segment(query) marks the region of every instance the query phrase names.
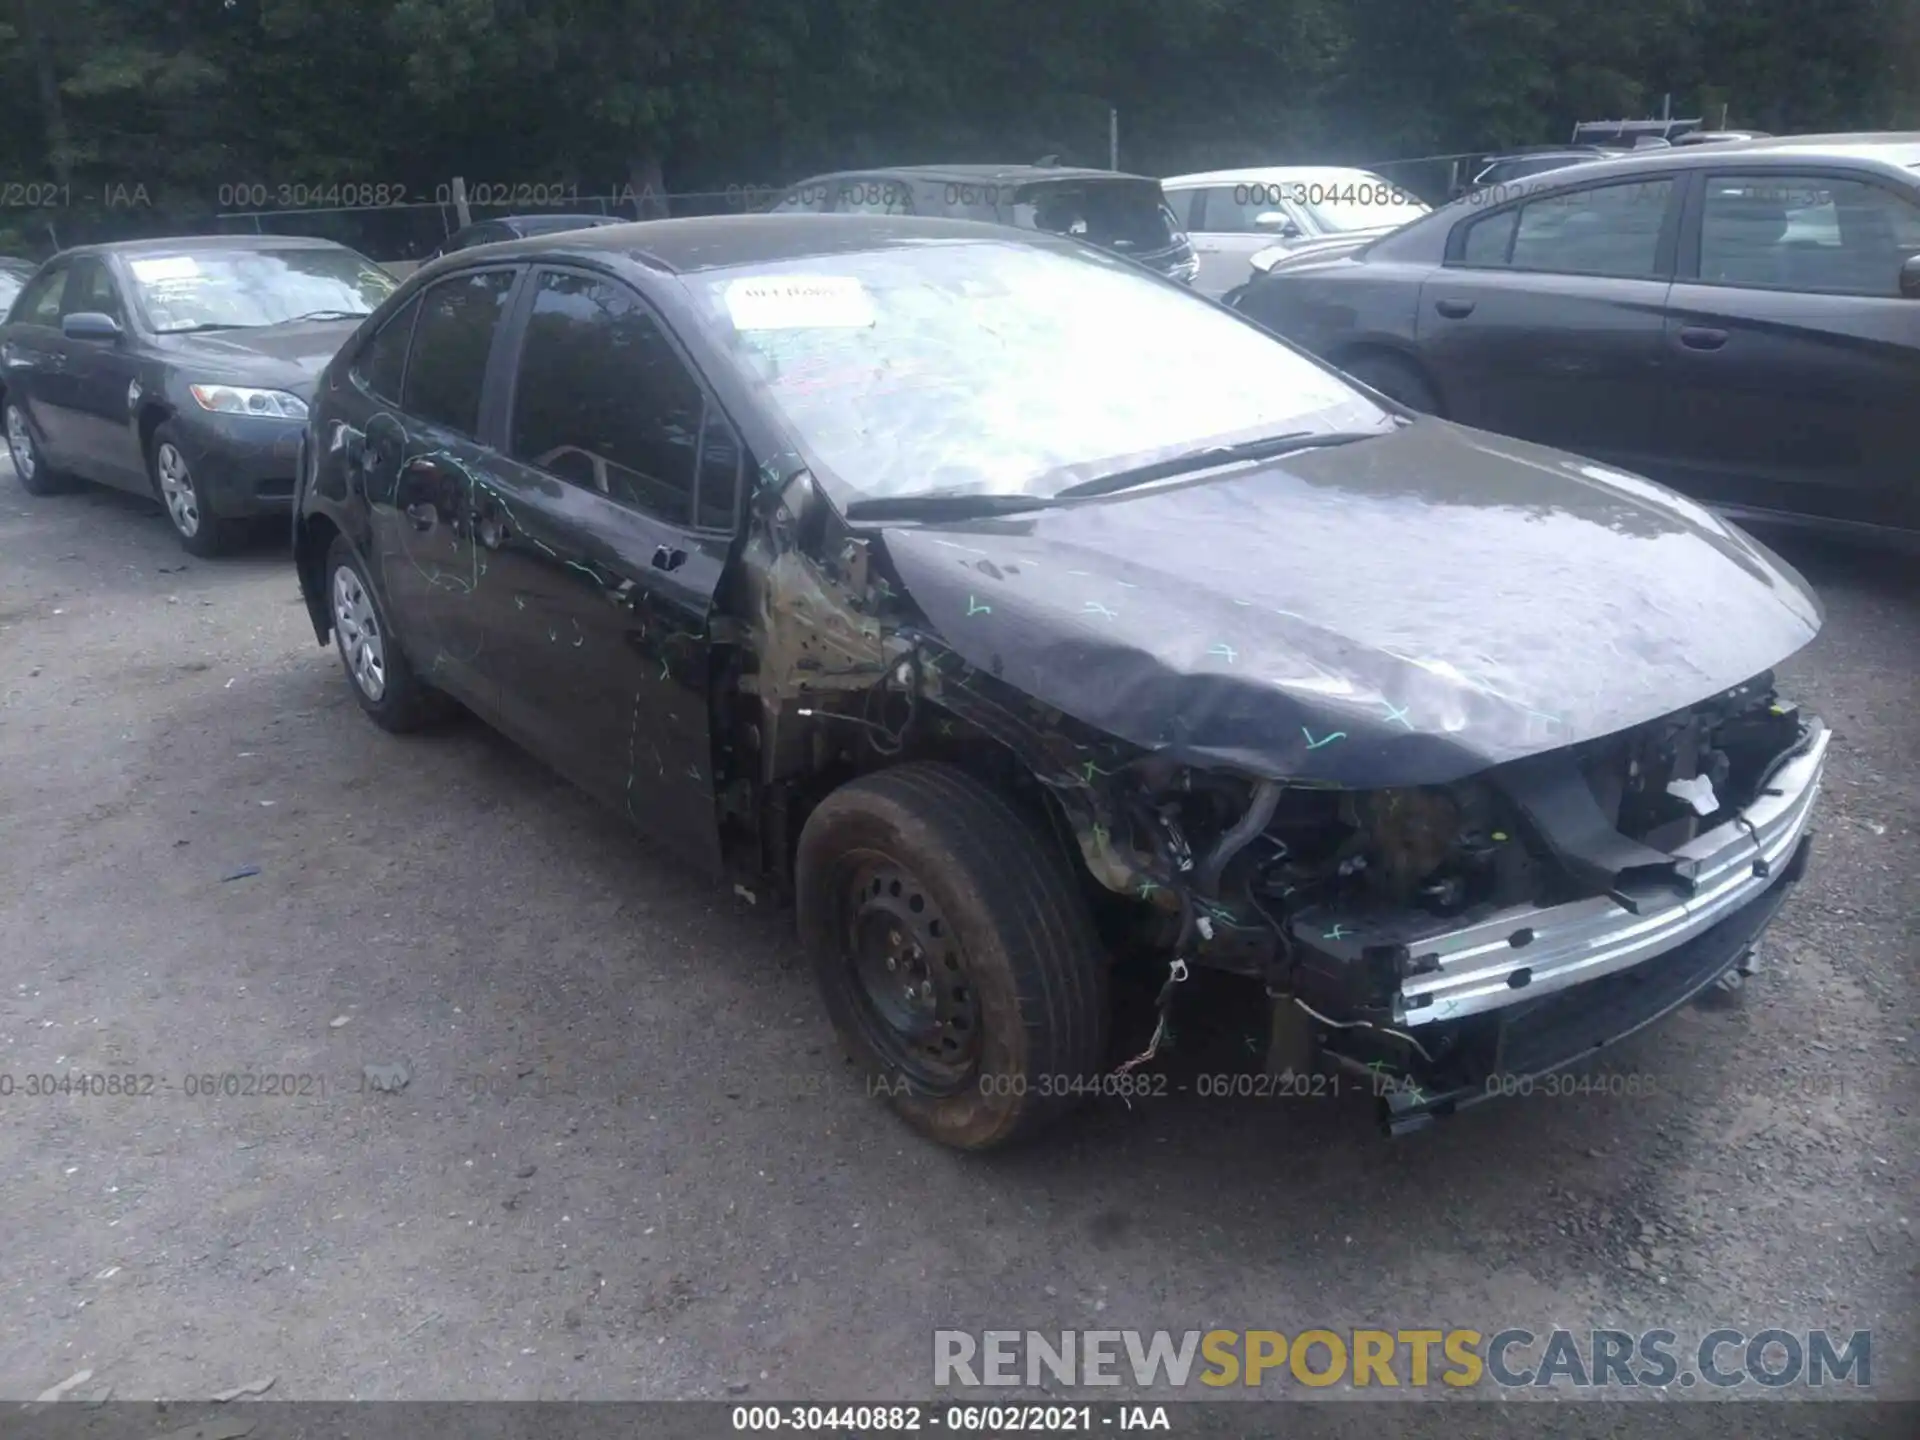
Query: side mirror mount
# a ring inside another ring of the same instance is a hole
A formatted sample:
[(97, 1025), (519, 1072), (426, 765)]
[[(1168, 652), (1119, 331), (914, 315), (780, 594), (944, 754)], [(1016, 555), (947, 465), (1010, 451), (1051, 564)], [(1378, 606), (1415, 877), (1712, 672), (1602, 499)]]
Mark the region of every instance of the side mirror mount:
[(110, 315), (100, 312), (77, 312), (62, 317), (61, 329), (65, 338), (88, 341), (116, 342), (123, 333), (120, 323)]
[(1915, 254), (1904, 261), (1899, 271), (1898, 282), (1899, 293), (1905, 298), (1920, 299), (1920, 254)]
[(1258, 215), (1254, 222), (1257, 229), (1275, 234), (1283, 238), (1297, 238), (1301, 232), (1297, 223), (1283, 212), (1269, 211)]

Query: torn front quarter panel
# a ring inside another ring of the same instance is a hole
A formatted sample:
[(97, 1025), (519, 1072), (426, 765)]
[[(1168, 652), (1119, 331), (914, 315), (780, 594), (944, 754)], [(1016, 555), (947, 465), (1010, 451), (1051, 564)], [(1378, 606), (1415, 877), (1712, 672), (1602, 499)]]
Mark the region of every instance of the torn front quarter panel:
[(1424, 418), (1382, 438), (1244, 468), (1231, 477), (1170, 484), (988, 521), (885, 529), (888, 557), (911, 598), (958, 656), (1009, 685), (1103, 732), (1193, 766), (1348, 788), (1445, 784), (1504, 762), (1623, 730), (1743, 682), (1803, 647), (1820, 628), (1819, 604), (1790, 566), (1694, 504), (1649, 482), (1531, 445)]

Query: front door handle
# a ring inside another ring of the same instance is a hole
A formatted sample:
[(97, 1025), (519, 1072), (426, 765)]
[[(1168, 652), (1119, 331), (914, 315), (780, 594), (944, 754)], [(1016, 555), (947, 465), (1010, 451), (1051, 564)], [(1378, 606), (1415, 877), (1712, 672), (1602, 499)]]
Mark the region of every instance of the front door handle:
[(1435, 308), (1442, 317), (1458, 319), (1468, 317), (1475, 307), (1475, 301), (1456, 299), (1441, 299), (1436, 302)]
[(1684, 347), (1699, 351), (1714, 351), (1723, 347), (1729, 337), (1725, 330), (1702, 327), (1686, 327), (1679, 331), (1679, 340)]
[(687, 557), (685, 551), (676, 547), (662, 545), (657, 547), (652, 558), (652, 566), (657, 569), (669, 572), (676, 570), (684, 563)]

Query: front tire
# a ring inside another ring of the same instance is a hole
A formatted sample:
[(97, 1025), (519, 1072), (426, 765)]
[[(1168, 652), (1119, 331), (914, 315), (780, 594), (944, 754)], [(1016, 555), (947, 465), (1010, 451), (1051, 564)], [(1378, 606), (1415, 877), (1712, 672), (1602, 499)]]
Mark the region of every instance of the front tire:
[(189, 553), (202, 558), (214, 558), (233, 547), (234, 523), (219, 518), (209, 507), (180, 446), (178, 434), (171, 422), (161, 424), (155, 431), (149, 454), (150, 479), (178, 540)]
[(392, 733), (408, 733), (443, 721), (452, 709), (450, 700), (418, 679), (378, 605), (372, 584), (345, 536), (336, 536), (326, 556), (324, 571), (331, 627), (351, 691), (363, 710), (374, 722)]
[(952, 765), (915, 762), (867, 775), (836, 790), (808, 817), (795, 860), (799, 925), (836, 1031), (870, 1086), (920, 1133), (960, 1150), (986, 1150), (1030, 1137), (1063, 1116), (1096, 1083), (1105, 1059), (1109, 1017), (1108, 964), (1067, 858), (1001, 796)]
[(49, 468), (34, 441), (24, 413), (18, 405), (8, 401), (4, 408), (4, 422), (8, 447), (16, 477), (24, 492), (34, 496), (49, 496), (66, 488), (65, 478)]

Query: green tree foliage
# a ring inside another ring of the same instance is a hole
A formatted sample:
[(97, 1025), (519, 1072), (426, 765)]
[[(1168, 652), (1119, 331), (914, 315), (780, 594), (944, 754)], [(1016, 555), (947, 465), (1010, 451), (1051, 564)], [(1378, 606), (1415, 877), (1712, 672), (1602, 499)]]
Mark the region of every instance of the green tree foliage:
[[(1050, 0), (512, 0), (0, 0), (0, 184), (59, 187), (56, 204), (0, 209), (0, 249), (220, 223), (220, 210), (274, 209), (286, 186), (307, 196), (345, 182), (433, 199), (448, 179), (626, 196), (777, 184), (820, 169), (934, 159), (1107, 161), (1109, 108), (1119, 110), (1122, 166), (1151, 173), (1270, 160), (1364, 161), (1562, 138), (1577, 119), (1652, 113), (1669, 94), (1677, 110), (1779, 131), (1920, 124), (1920, 0)], [(368, 221), (313, 214), (256, 223), (365, 235)], [(390, 242), (409, 224), (439, 234), (447, 217), (431, 208), (390, 218)], [(235, 205), (237, 186), (268, 203)]]

